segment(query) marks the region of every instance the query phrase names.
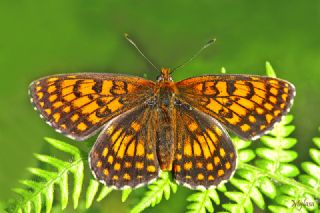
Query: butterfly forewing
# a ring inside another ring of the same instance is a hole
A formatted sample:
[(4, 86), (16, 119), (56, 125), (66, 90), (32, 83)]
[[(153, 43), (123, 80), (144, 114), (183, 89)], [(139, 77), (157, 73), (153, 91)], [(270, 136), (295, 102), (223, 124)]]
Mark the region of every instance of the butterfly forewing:
[(177, 117), (175, 142), (175, 158), (173, 162), (173, 175), (175, 180), (179, 183), (191, 188), (207, 188), (214, 187), (223, 181), (228, 179), (233, 175), (237, 162), (235, 149), (226, 131), (211, 117), (195, 109), (191, 110), (187, 105), (176, 105), (177, 111), (176, 113)]
[(157, 125), (154, 118), (156, 112), (144, 104), (141, 104), (136, 108), (112, 120), (101, 133), (91, 152), (89, 157), (91, 170), (97, 179), (108, 186), (113, 186), (117, 188), (133, 187), (139, 187), (157, 178), (159, 174), (159, 166), (156, 154), (156, 140), (157, 140), (155, 131)]
[(47, 122), (50, 125), (58, 131), (72, 138), (79, 140), (84, 140), (101, 128), (106, 122), (118, 115), (144, 102), (153, 93), (154, 82), (146, 80), (141, 78), (122, 75), (104, 74), (70, 74), (51, 76), (32, 82), (29, 88), (32, 102), (41, 115)]
[(186, 79), (176, 83), (179, 93), (179, 98), (183, 99), (194, 107), (212, 116), (242, 138), (249, 139), (254, 139), (262, 135), (273, 127), (275, 123), (281, 120), (282, 116), (286, 114), (291, 107), (295, 93), (295, 89), (293, 85), (286, 81), (280, 79), (268, 77), (241, 75), (209, 75)]

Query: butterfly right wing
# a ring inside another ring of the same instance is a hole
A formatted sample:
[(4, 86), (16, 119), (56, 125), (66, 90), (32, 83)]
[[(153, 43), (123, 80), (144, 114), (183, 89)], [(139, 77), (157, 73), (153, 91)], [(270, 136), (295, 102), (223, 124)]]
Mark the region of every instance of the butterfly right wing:
[(62, 133), (71, 138), (78, 140), (83, 140), (89, 137), (101, 128), (106, 122), (120, 114), (129, 110), (148, 99), (153, 93), (155, 83), (151, 81), (142, 78), (124, 75), (89, 73), (82, 73), (80, 74), (68, 74), (49, 76), (35, 81), (30, 84), (29, 91), (33, 105), (43, 119), (57, 131)]

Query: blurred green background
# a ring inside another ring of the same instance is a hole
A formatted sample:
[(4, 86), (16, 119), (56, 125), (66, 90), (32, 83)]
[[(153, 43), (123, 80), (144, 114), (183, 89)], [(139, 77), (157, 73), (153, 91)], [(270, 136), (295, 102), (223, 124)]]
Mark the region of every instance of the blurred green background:
[[(138, 54), (122, 36), (125, 32), (130, 34), (154, 63), (160, 66), (171, 67), (178, 65), (188, 58), (212, 37), (217, 38), (216, 44), (208, 49), (195, 60), (172, 75), (176, 81), (184, 78), (198, 75), (219, 73), (222, 66), (226, 67), (228, 73), (264, 74), (264, 65), (266, 60), (270, 61), (277, 72), (278, 77), (291, 81), (296, 86), (297, 94), (292, 111), (295, 117), (294, 124), (298, 126), (294, 135), (300, 141), (296, 147), (300, 154), (297, 162), (307, 158), (307, 149), (312, 146), (311, 138), (317, 134), (317, 128), (320, 124), (319, 106), (320, 102), (320, 1), (315, 0), (305, 1), (296, 0), (288, 1), (279, 1), (275, 0), (263, 1), (246, 0), (242, 1), (219, 1), (215, 0), (197, 1), (164, 1), (136, 0), (132, 1), (74, 0), (54, 0), (49, 1), (37, 0), (0, 0), (0, 98), (0, 200), (4, 201), (14, 196), (10, 188), (19, 187), (18, 180), (30, 177), (25, 168), (38, 165), (32, 153), (51, 153), (48, 147), (43, 140), (44, 135), (75, 143), (55, 132), (41, 120), (30, 104), (27, 92), (29, 83), (37, 78), (51, 74), (86, 71), (99, 72), (126, 73), (154, 79), (158, 74)], [(181, 212), (185, 205), (185, 198), (190, 191), (181, 188), (176, 196), (147, 212), (171, 210)], [(94, 211), (103, 210), (110, 212), (121, 212), (130, 207), (130, 202), (122, 204), (118, 193), (113, 193), (106, 201), (95, 206)]]

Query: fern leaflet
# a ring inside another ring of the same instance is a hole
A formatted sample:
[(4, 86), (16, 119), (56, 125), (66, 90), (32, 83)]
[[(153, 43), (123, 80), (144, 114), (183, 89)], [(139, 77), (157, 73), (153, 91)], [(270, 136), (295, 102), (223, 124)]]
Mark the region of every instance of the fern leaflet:
[(148, 190), (147, 191), (144, 195), (143, 197), (138, 204), (136, 204), (134, 208), (129, 212), (133, 213), (137, 213), (142, 211), (148, 207), (150, 206), (152, 207), (159, 203), (162, 199), (163, 195), (166, 200), (170, 199), (171, 189), (174, 194), (177, 190), (177, 186), (175, 183), (171, 182), (170, 174), (167, 172), (161, 172), (160, 177), (160, 178), (148, 186)]

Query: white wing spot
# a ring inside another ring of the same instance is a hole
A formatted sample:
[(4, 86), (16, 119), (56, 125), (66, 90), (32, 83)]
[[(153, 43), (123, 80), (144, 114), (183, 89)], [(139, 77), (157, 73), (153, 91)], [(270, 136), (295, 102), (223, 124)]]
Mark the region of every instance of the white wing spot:
[(62, 131), (58, 129), (55, 129), (56, 132), (61, 133), (62, 133)]
[[(52, 123), (51, 123), (48, 121), (46, 121), (47, 124), (52, 127)], [(41, 114), (40, 116), (42, 116)]]

